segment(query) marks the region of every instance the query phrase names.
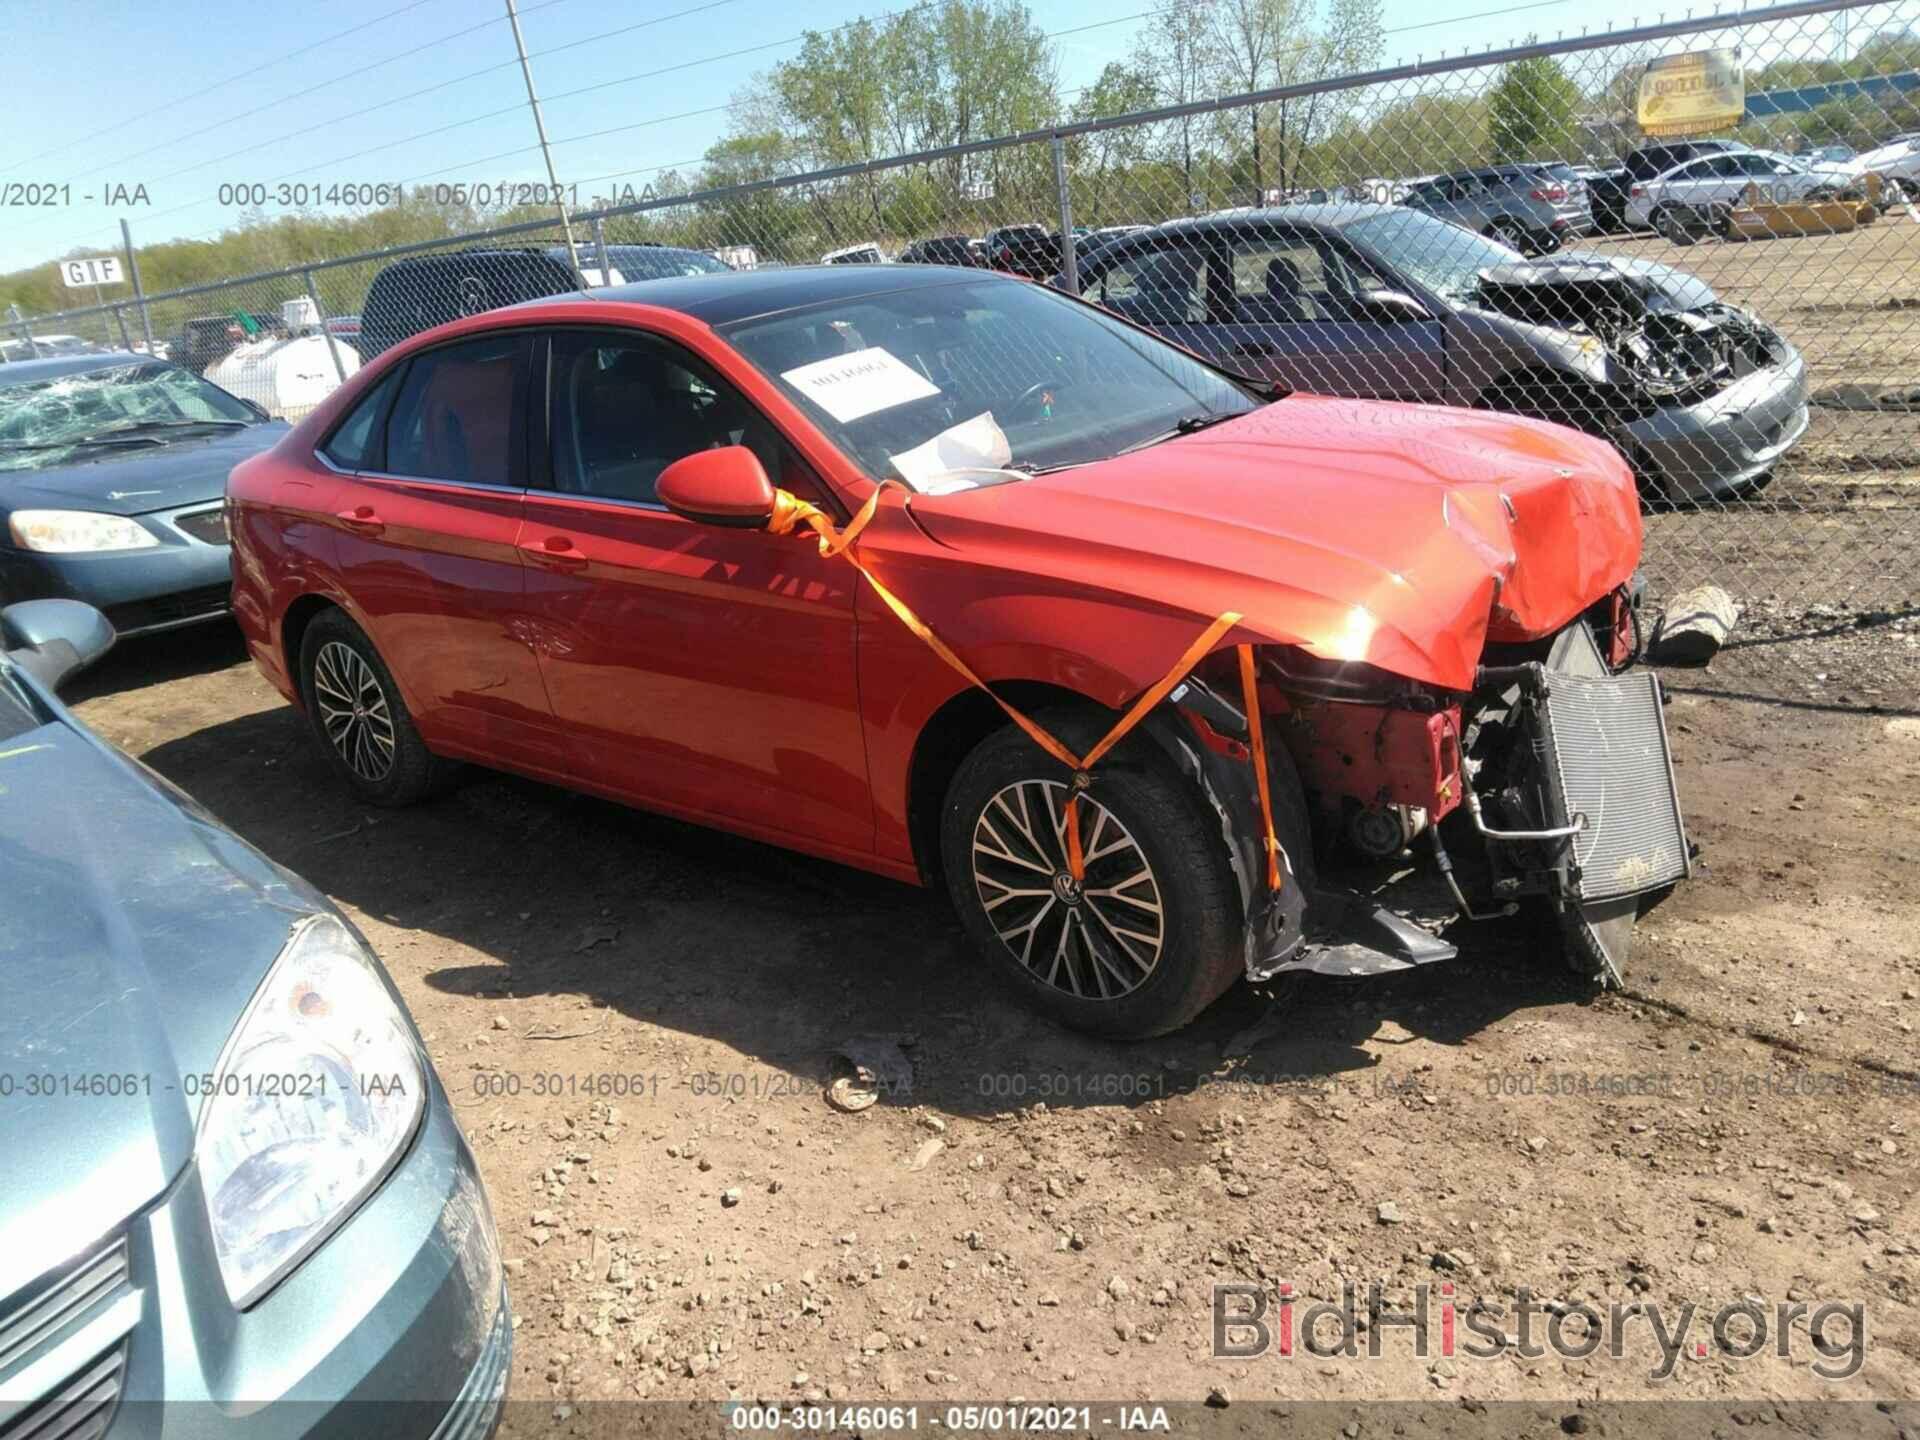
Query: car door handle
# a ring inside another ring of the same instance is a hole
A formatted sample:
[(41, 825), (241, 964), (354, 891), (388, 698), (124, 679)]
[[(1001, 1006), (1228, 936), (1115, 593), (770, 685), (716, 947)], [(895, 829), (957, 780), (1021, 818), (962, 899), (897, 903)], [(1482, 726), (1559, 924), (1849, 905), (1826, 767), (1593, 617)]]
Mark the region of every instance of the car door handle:
[(371, 505), (362, 505), (336, 512), (337, 518), (342, 521), (350, 528), (367, 535), (377, 535), (383, 533), (385, 527)]
[(562, 571), (572, 571), (584, 568), (589, 562), (589, 557), (578, 549), (569, 537), (551, 534), (542, 541), (522, 541), (518, 547), (530, 560), (545, 567)]
[(1272, 356), (1279, 353), (1278, 347), (1268, 342), (1243, 342), (1232, 347), (1231, 353), (1240, 356)]

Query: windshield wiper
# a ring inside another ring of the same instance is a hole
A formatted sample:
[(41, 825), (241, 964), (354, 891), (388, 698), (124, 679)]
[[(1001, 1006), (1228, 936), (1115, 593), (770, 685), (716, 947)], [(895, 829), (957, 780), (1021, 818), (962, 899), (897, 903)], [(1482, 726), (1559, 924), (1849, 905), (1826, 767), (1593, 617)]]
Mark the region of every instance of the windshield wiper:
[(10, 451), (28, 451), (37, 452), (66, 450), (93, 445), (122, 444), (134, 444), (161, 445), (165, 442), (152, 436), (132, 435), (123, 437), (117, 432), (104, 432), (94, 435), (89, 435), (53, 442), (0, 441), (0, 447)]
[(1293, 387), (1281, 381), (1229, 371), (1223, 371), (1235, 383), (1262, 399), (1269, 402), (1285, 398), (1295, 392)]
[(229, 419), (183, 419), (142, 421), (100, 432), (87, 439), (106, 438), (121, 435), (136, 435), (158, 430), (172, 430), (209, 427), (245, 428), (249, 422)]
[(1229, 420), (1239, 418), (1240, 412), (1220, 412), (1185, 416), (1176, 421), (1171, 429), (1121, 449), (1115, 455), (1123, 455), (1139, 451), (1178, 437), (1194, 433)]
[(244, 428), (247, 422), (234, 420), (211, 419), (205, 420), (151, 421), (137, 423), (61, 440), (44, 442), (0, 441), (0, 448), (15, 451), (41, 451), (60, 450), (99, 445), (132, 444), (161, 445), (167, 443), (152, 432), (202, 428), (210, 426)]

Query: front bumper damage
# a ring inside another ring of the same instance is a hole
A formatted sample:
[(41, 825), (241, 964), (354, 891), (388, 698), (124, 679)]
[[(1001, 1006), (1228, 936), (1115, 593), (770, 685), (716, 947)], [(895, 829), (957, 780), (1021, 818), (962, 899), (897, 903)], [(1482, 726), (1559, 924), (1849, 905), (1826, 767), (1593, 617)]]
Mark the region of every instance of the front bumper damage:
[(1620, 986), (1635, 920), (1643, 901), (1691, 874), (1691, 853), (1674, 781), (1658, 679), (1649, 671), (1612, 666), (1583, 618), (1542, 646), (1483, 665), (1470, 695), (1402, 695), (1389, 705), (1301, 697), (1262, 682), (1262, 708), (1294, 766), (1275, 780), (1275, 807), (1287, 860), (1280, 894), (1268, 894), (1245, 714), (1197, 675), (1173, 692), (1147, 730), (1199, 787), (1219, 819), (1246, 908), (1245, 969), (1250, 980), (1303, 971), (1348, 977), (1401, 971), (1455, 957), (1454, 924), (1511, 915), (1532, 897), (1557, 916), (1572, 966), (1602, 984)]

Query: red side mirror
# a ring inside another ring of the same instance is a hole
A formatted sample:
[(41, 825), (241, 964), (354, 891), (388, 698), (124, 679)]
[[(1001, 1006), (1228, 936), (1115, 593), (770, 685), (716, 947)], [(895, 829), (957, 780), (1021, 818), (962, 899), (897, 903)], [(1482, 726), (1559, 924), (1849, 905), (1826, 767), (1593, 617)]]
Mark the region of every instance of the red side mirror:
[(758, 458), (745, 446), (735, 445), (696, 452), (670, 464), (660, 475), (656, 488), (657, 499), (675, 513), (702, 523), (735, 528), (759, 528), (769, 523), (774, 505), (774, 490)]

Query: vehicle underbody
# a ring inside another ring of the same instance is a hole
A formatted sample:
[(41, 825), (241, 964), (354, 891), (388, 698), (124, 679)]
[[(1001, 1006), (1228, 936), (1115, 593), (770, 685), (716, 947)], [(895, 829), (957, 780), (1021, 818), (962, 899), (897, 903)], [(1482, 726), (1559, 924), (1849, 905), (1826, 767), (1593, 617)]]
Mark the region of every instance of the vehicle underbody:
[(1274, 802), (1287, 871), (1277, 896), (1260, 885), (1262, 845), (1244, 712), (1229, 699), (1239, 692), (1199, 671), (1170, 698), (1186, 725), (1162, 722), (1156, 736), (1203, 788), (1221, 819), (1247, 903), (1246, 971), (1256, 982), (1293, 970), (1354, 977), (1403, 970), (1455, 956), (1448, 933), (1457, 921), (1507, 917), (1534, 900), (1557, 916), (1572, 968), (1603, 986), (1621, 986), (1635, 919), (1642, 906), (1691, 873), (1691, 854), (1673, 780), (1656, 677), (1633, 666), (1638, 657), (1636, 598), (1624, 586), (1545, 641), (1488, 647), (1470, 693), (1447, 692), (1359, 666), (1323, 665), (1277, 647), (1261, 656), (1260, 696), (1267, 732), (1292, 762), (1297, 791), (1279, 774)]

